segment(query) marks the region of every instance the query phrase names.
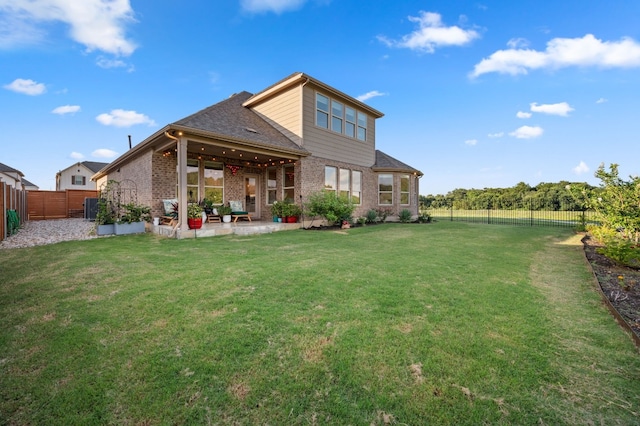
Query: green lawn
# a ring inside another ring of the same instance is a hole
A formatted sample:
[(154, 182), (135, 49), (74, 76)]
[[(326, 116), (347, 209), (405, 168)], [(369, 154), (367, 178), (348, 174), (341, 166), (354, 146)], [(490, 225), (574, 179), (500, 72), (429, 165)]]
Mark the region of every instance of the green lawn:
[(640, 355), (599, 300), (578, 237), (568, 230), (438, 222), (431, 224), (390, 224), (351, 229), (345, 232), (293, 231), (248, 237), (230, 236), (191, 240), (170, 240), (147, 235), (115, 237), (0, 252), (0, 424), (24, 425), (157, 424), (325, 424), (381, 425), (388, 424), (536, 424), (640, 424)]

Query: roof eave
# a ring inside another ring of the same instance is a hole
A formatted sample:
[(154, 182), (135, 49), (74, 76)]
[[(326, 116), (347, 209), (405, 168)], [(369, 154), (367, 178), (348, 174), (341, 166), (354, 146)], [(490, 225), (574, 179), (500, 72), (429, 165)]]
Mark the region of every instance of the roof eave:
[(378, 172), (401, 173), (406, 173), (413, 174), (419, 176), (423, 176), (422, 172), (416, 169), (410, 168), (385, 167), (375, 167), (375, 166), (371, 168), (374, 172)]

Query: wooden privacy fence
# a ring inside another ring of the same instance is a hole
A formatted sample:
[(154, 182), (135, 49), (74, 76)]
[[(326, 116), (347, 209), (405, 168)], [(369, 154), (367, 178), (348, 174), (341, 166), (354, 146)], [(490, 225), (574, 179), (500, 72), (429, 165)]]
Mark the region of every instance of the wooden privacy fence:
[(16, 211), (19, 224), (21, 227), (27, 219), (27, 191), (22, 190), (18, 190), (11, 186), (3, 182), (0, 182), (0, 215), (1, 219), (0, 224), (0, 241), (4, 240), (8, 235), (11, 230), (8, 228), (8, 217), (11, 215), (8, 211)]
[(72, 190), (68, 189), (64, 191), (28, 191), (27, 197), (28, 205), (28, 220), (41, 220), (71, 218), (84, 218), (84, 206), (85, 198), (95, 198), (99, 197), (99, 191), (93, 190)]

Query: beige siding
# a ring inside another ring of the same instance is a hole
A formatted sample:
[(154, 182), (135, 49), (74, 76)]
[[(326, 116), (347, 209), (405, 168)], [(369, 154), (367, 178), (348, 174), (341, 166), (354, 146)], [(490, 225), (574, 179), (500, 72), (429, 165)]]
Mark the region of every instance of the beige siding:
[[(57, 190), (75, 189), (84, 190), (93, 190), (97, 189), (96, 183), (91, 180), (91, 176), (95, 173), (82, 164), (77, 164), (59, 172)], [(72, 185), (72, 176), (85, 176), (85, 185)]]
[(300, 86), (294, 86), (265, 101), (253, 107), (252, 110), (257, 113), (286, 136), (299, 145), (301, 144), (302, 131), (301, 127), (300, 98)]
[[(367, 141), (363, 141), (340, 134), (327, 129), (316, 126), (315, 121), (316, 112), (315, 103), (316, 88), (312, 86), (304, 86), (304, 142), (303, 147), (312, 152), (314, 156), (369, 167), (375, 164), (375, 119), (368, 113)], [(348, 102), (344, 99), (337, 99), (328, 93), (318, 90), (319, 93), (339, 101), (346, 105), (358, 110), (357, 106)]]

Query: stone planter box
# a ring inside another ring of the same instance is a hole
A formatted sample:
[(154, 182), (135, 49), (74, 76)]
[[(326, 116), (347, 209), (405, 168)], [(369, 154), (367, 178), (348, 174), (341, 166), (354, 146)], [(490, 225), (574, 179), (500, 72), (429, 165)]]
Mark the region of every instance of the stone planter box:
[(101, 224), (103, 225), (98, 225), (96, 231), (97, 235), (101, 236), (104, 235), (111, 235), (115, 233), (115, 225), (113, 224)]
[(145, 223), (143, 220), (142, 222), (124, 223), (115, 223), (115, 234), (118, 235), (134, 234), (139, 233), (145, 233)]

